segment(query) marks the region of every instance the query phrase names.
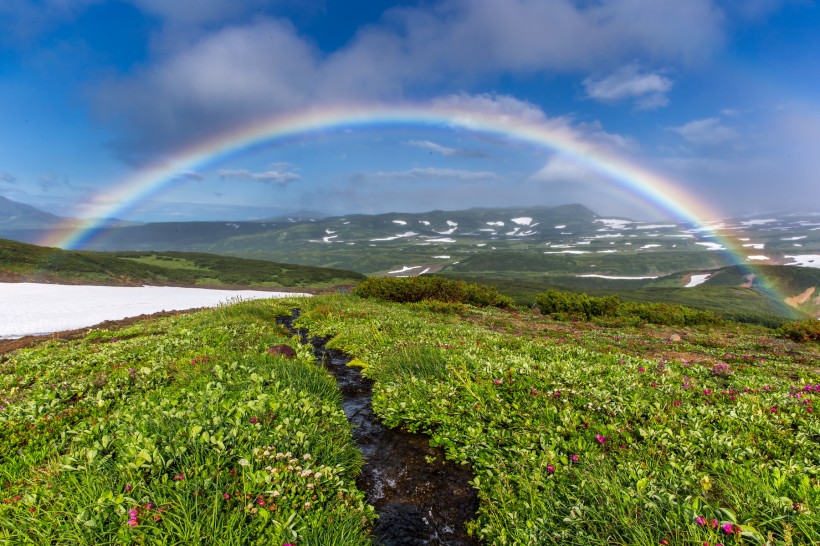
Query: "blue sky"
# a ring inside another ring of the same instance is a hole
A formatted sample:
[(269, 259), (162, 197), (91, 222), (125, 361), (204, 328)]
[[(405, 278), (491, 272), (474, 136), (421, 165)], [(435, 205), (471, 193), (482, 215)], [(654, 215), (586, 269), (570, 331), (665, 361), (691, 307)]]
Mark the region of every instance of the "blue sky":
[[(297, 111), (341, 104), (432, 104), (443, 101), (564, 126), (579, 140), (605, 145), (608, 151), (676, 181), (694, 195), (728, 215), (818, 209), (820, 185), (820, 6), (812, 0), (426, 0), (415, 1), (332, 0), (4, 0), (0, 5), (0, 195), (62, 215), (82, 216), (140, 170), (198, 142), (257, 121)], [(303, 208), (331, 213), (405, 211), (580, 202), (600, 213), (655, 218), (664, 213), (553, 152), (482, 134), (406, 125), (309, 134), (258, 148), (203, 167), (127, 212), (129, 220), (191, 220), (263, 218)]]

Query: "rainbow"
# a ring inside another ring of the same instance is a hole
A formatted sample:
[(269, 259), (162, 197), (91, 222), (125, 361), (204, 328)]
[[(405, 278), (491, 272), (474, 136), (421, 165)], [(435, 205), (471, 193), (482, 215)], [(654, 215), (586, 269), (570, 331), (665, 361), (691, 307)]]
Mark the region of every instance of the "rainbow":
[[(532, 121), (518, 116), (448, 105), (364, 106), (347, 105), (304, 110), (253, 123), (199, 142), (139, 171), (131, 177), (116, 184), (113, 189), (96, 197), (87, 208), (88, 217), (97, 218), (51, 231), (39, 244), (68, 249), (79, 249), (109, 226), (106, 218), (115, 218), (179, 182), (184, 174), (216, 164), (253, 147), (336, 130), (388, 126), (417, 126), (469, 131), (499, 137), (556, 152), (612, 182), (618, 190), (643, 199), (676, 220), (695, 226), (704, 226), (722, 217), (720, 212), (698, 199), (671, 178), (652, 171), (627, 158), (581, 138), (570, 127), (541, 120)], [(712, 239), (723, 245), (731, 263), (747, 265), (740, 247), (733, 241), (714, 232)]]

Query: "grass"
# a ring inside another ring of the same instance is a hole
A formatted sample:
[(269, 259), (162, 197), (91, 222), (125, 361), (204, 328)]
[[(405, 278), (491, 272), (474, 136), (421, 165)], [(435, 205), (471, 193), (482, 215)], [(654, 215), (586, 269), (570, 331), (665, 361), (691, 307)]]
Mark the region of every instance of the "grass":
[(296, 361), (266, 355), (268, 345), (292, 341), (274, 322), (276, 311), (266, 304), (241, 305), (144, 323), (123, 332), (93, 332), (83, 341), (49, 344), (4, 356), (0, 369), (0, 544), (100, 543), (187, 544), (369, 544), (368, 529), (373, 516), (353, 482), (362, 463), (351, 439), (333, 377), (315, 363), (309, 348), (300, 348)]
[(4, 280), (82, 284), (200, 286), (220, 287), (235, 286), (258, 288), (282, 287), (322, 289), (345, 285), (349, 286), (365, 279), (363, 275), (350, 271), (317, 267), (286, 264), (198, 253), (164, 252), (114, 252), (66, 251), (0, 239), (0, 275)]
[[(533, 313), (452, 307), (449, 314), (440, 305), (433, 309), (334, 297), (309, 301), (300, 321), (314, 332), (335, 336), (330, 344), (366, 363), (365, 373), (375, 379), (374, 411), (390, 425), (429, 432), (451, 459), (472, 465), (482, 505), (471, 529), (488, 544), (658, 544), (665, 540), (671, 544), (812, 544), (820, 542), (818, 420), (813, 405), (820, 393), (817, 344), (795, 344), (772, 336), (771, 330), (734, 324), (725, 327), (677, 328), (646, 326), (639, 328), (607, 328), (592, 324), (555, 322)], [(671, 332), (681, 336), (680, 342), (669, 342)]]
[[(471, 307), (460, 303), (430, 302), (400, 304), (336, 295), (298, 300), (245, 302), (209, 311), (140, 323), (122, 331), (93, 331), (82, 341), (50, 343), (0, 356), (0, 544), (81, 543), (368, 544), (373, 514), (353, 482), (360, 465), (332, 378), (314, 363), (310, 346), (297, 345), (274, 321), (297, 305), (303, 311), (297, 323), (315, 335), (334, 336), (328, 345), (356, 357), (374, 384), (373, 409), (386, 424), (427, 433), (451, 460), (471, 466), (481, 505), (469, 529), (486, 544), (623, 544), (656, 545), (815, 544), (820, 542), (820, 409), (820, 344), (793, 342), (766, 328), (735, 323), (690, 327), (646, 324), (633, 327), (553, 320), (534, 311)], [(293, 343), (299, 356), (290, 362), (265, 354), (268, 346), (285, 342)]]

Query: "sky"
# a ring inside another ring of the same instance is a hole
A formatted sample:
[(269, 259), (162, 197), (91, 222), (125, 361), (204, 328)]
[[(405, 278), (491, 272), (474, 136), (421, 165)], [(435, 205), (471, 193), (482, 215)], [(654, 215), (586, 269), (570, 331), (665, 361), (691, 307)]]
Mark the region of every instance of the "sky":
[(669, 211), (561, 152), (504, 135), (429, 124), (398, 123), (331, 127), (275, 139), (193, 166), (145, 198), (117, 209), (118, 189), (147, 170), (207, 141), (259, 122), (306, 111), (346, 108), (427, 108), (442, 104), (561, 129), (578, 143), (602, 149), (679, 186), (690, 196), (727, 216), (820, 209), (820, 6), (813, 0), (425, 0), (395, 2), (366, 0), (1, 0), (0, 5), (0, 195), (62, 216), (87, 217), (115, 210), (122, 219), (134, 221), (249, 220), (308, 210), (329, 214), (405, 212), (476, 207), (583, 204), (600, 214), (656, 220)]

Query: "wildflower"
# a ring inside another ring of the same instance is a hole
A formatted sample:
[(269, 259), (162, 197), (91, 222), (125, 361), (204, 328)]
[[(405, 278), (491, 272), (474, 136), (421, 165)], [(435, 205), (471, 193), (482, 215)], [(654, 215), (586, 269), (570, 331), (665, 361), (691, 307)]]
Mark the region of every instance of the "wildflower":
[(493, 379), (493, 383), (497, 385), (501, 384), (503, 381), (503, 379)]
[(734, 531), (734, 527), (732, 523), (726, 523), (721, 527), (725, 534), (732, 534)]
[(578, 455), (574, 454), (570, 457), (573, 462), (577, 462), (579, 459)]
[(228, 493), (224, 493), (223, 496), (224, 499), (229, 499), (230, 495)]
[(699, 526), (704, 526), (706, 522), (706, 520), (704, 517), (700, 516), (696, 518), (696, 521)]
[(552, 465), (548, 465), (547, 470), (548, 473), (550, 474), (554, 473), (555, 469), (556, 468)]
[(239, 465), (243, 467), (247, 466), (250, 464), (248, 460), (244, 458), (241, 458), (239, 461)]
[(667, 545), (669, 544), (668, 540), (664, 539), (660, 540), (659, 544), (663, 545)]
[(714, 519), (712, 519), (711, 522), (713, 528), (717, 528), (719, 525), (719, 524), (718, 520)]
[(645, 368), (642, 366), (641, 365), (638, 369), (638, 370), (640, 373), (644, 373), (645, 372)]
[(126, 492), (130, 492), (132, 490), (132, 486), (127, 484), (125, 488)]
[(185, 478), (184, 474), (179, 474), (174, 477), (175, 482), (176, 481), (180, 481), (185, 480)]
[(251, 416), (250, 421), (252, 424), (255, 424), (260, 420), (256, 417), (252, 417)]
[(677, 400), (673, 402), (674, 406), (679, 406), (681, 405), (681, 401), (677, 401)]
[(597, 435), (595, 437), (598, 442), (605, 445), (606, 439), (607, 438), (599, 434), (595, 434)]
[(704, 389), (703, 394), (708, 396), (709, 395), (711, 394), (711, 390), (709, 389)]
[(776, 413), (778, 410), (777, 406), (772, 406), (770, 409), (770, 410), (772, 413)]

